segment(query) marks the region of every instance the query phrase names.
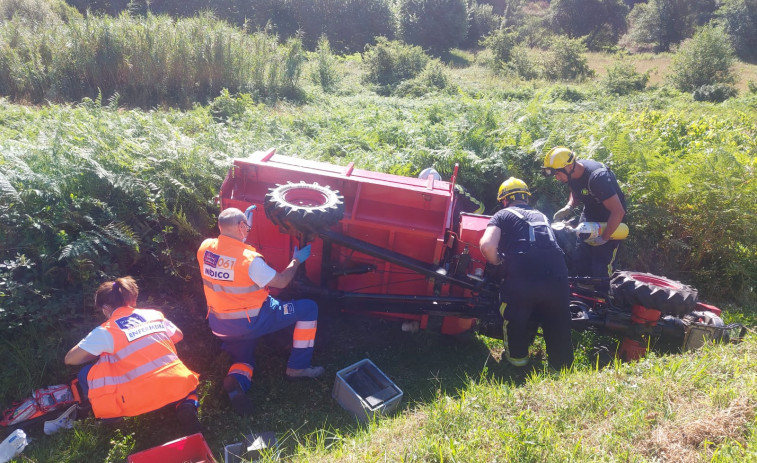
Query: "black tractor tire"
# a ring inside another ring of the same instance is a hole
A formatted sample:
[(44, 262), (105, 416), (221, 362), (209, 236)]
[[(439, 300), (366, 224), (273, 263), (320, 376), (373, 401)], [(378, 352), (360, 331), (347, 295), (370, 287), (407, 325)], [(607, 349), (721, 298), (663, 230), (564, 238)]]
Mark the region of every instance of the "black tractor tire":
[(614, 274), (610, 283), (610, 295), (615, 305), (630, 311), (631, 307), (635, 305), (641, 305), (648, 309), (657, 310), (665, 314), (681, 316), (693, 311), (697, 302), (698, 293), (696, 289), (677, 281), (647, 273), (628, 271), (619, 271)]
[(314, 183), (301, 182), (297, 183), (288, 182), (270, 189), (264, 200), (264, 207), (266, 215), (282, 232), (291, 234), (315, 232), (330, 228), (341, 220), (344, 215), (344, 197), (336, 190)]

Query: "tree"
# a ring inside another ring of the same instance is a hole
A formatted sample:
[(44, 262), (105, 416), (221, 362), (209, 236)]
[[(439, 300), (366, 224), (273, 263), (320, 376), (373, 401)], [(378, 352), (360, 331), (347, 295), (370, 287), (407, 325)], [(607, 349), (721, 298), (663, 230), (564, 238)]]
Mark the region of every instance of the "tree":
[(757, 0), (726, 0), (718, 11), (719, 15), (722, 19), (723, 26), (725, 31), (729, 36), (737, 56), (745, 60), (757, 60)]
[(468, 14), (466, 0), (399, 0), (399, 34), (406, 43), (416, 45), (435, 53), (442, 53), (458, 45), (465, 39), (468, 26), (467, 18)]
[(628, 32), (627, 41), (639, 47), (647, 46), (658, 52), (669, 50), (671, 46), (691, 36), (696, 28), (707, 23), (713, 16), (717, 6), (714, 0), (649, 0), (649, 2), (636, 4), (628, 15)]
[(552, 28), (557, 32), (567, 35), (571, 38), (585, 37), (585, 43), (589, 49), (598, 49), (608, 45), (614, 45), (618, 39), (626, 30), (626, 19), (629, 9), (622, 0), (552, 0), (549, 9), (549, 22)]
[(703, 86), (721, 84), (729, 85), (737, 81), (733, 66), (735, 59), (733, 49), (726, 35), (722, 29), (709, 25), (702, 28), (690, 39), (684, 41), (677, 53), (674, 55), (669, 79), (675, 87), (684, 92), (693, 92)]

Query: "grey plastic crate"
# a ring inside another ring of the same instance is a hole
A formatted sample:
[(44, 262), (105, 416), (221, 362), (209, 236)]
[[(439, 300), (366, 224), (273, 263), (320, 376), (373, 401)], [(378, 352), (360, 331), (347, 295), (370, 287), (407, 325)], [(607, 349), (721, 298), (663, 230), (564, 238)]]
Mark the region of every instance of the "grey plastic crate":
[(224, 447), (224, 463), (242, 463), (258, 461), (261, 456), (260, 452), (264, 449), (269, 448), (277, 444), (277, 440), (273, 432), (265, 432), (245, 435), (244, 436), (244, 442), (229, 444)]
[(386, 415), (395, 411), (402, 400), (403, 392), (379, 368), (368, 359), (364, 359), (337, 372), (332, 396), (342, 407), (353, 414), (357, 419), (364, 421), (375, 415)]

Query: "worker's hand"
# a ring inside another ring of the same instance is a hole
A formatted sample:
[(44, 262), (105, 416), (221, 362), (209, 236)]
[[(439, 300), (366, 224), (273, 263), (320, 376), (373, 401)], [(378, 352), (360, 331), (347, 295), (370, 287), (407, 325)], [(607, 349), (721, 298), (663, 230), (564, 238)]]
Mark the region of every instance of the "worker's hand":
[(599, 236), (595, 236), (587, 238), (584, 242), (592, 246), (600, 246), (605, 244), (609, 241), (603, 239), (601, 235), (597, 235)]
[(572, 214), (572, 207), (568, 205), (566, 205), (566, 206), (559, 210), (554, 214), (553, 219), (556, 222), (565, 221), (565, 220), (570, 218)]
[(297, 246), (295, 246), (293, 255), (293, 259), (295, 259), (302, 263), (310, 257), (311, 247), (309, 244), (299, 250)]

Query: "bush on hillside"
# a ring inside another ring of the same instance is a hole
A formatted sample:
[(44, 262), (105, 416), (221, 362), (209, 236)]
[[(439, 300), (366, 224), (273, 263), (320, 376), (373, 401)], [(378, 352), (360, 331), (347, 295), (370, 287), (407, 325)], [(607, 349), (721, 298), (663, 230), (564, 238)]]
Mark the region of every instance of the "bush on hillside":
[[(396, 26), (391, 0), (290, 0), (282, 3), (290, 10), (285, 13), (294, 20), (297, 29), (288, 32), (290, 36), (300, 34), (307, 49), (315, 49), (321, 36), (325, 35), (334, 49), (344, 52), (354, 52), (363, 50), (366, 45), (375, 43), (376, 36), (394, 37)], [(276, 15), (261, 19), (276, 24), (277, 20)], [(254, 11), (257, 7), (255, 2), (249, 2), (247, 7)]]
[(393, 93), (396, 96), (401, 96), (418, 97), (435, 92), (452, 92), (455, 88), (450, 79), (445, 65), (437, 59), (434, 59), (429, 61), (423, 71), (415, 78), (401, 82)]
[(385, 38), (379, 38), (375, 46), (368, 46), (364, 54), (363, 61), (366, 72), (365, 81), (377, 85), (381, 94), (390, 94), (394, 87), (403, 81), (415, 78), (425, 69), (430, 59), (419, 46), (408, 45), (398, 41), (390, 41)]
[(650, 72), (641, 73), (637, 72), (633, 64), (623, 59), (618, 59), (607, 71), (607, 75), (602, 82), (602, 87), (609, 93), (619, 95), (625, 95), (637, 91), (641, 91), (645, 89), (650, 77)]
[(704, 85), (694, 90), (693, 97), (695, 101), (703, 101), (719, 103), (736, 96), (738, 94), (738, 90), (731, 85), (719, 83), (720, 84), (708, 85)]
[(673, 57), (669, 79), (678, 90), (685, 92), (692, 92), (705, 85), (726, 84), (735, 83), (736, 77), (733, 67), (735, 60), (733, 49), (722, 29), (711, 26), (705, 26), (696, 33), (693, 38), (686, 40)]
[(561, 36), (557, 36), (553, 40), (549, 49), (545, 54), (542, 65), (544, 74), (546, 78), (552, 80), (575, 81), (581, 81), (594, 75), (594, 71), (589, 68), (587, 59), (585, 55), (587, 50), (585, 45), (578, 39), (571, 39)]
[(649, 0), (648, 2), (638, 3), (634, 6), (627, 18), (628, 26), (628, 34), (621, 40), (626, 47), (636, 50), (646, 50), (658, 52), (668, 51), (674, 45), (687, 38), (691, 37), (697, 27), (705, 24), (711, 20), (717, 7), (715, 0)]
[(468, 28), (466, 38), (459, 46), (466, 49), (472, 49), (484, 46), (481, 42), (483, 39), (499, 28), (503, 18), (498, 15), (493, 13), (493, 9), (492, 5), (484, 4), (478, 4), (473, 0), (469, 0), (468, 10), (469, 14), (468, 21)]
[(512, 58), (512, 54), (513, 50), (516, 45), (516, 33), (506, 29), (498, 29), (485, 38), (481, 43), (492, 52), (492, 67), (495, 72), (505, 70)]
[(511, 59), (507, 66), (508, 71), (525, 80), (533, 80), (538, 78), (542, 72), (537, 63), (532, 57), (530, 49), (523, 46), (515, 46), (511, 53)]
[(310, 74), (311, 79), (315, 84), (320, 86), (325, 92), (330, 93), (336, 90), (341, 77), (337, 68), (337, 63), (336, 58), (332, 51), (328, 39), (324, 34), (319, 41), (318, 46), (314, 55), (314, 64)]
[(618, 39), (626, 30), (626, 17), (629, 10), (627, 5), (621, 0), (552, 0), (549, 7), (549, 24), (552, 29), (571, 38), (584, 38), (584, 42), (590, 50), (598, 50), (616, 45)]
[(722, 19), (722, 23), (725, 31), (729, 36), (735, 52), (741, 59), (750, 61), (757, 60), (757, 0), (724, 0), (718, 14)]
[(465, 39), (468, 26), (468, 16), (466, 0), (398, 0), (399, 35), (406, 43), (419, 46), (433, 53), (439, 54), (447, 51), (459, 45)]

